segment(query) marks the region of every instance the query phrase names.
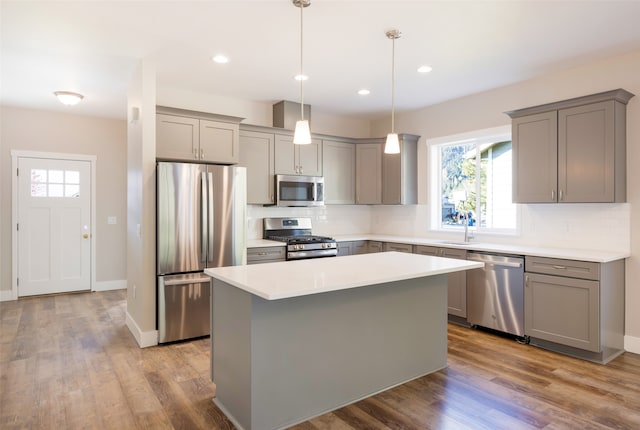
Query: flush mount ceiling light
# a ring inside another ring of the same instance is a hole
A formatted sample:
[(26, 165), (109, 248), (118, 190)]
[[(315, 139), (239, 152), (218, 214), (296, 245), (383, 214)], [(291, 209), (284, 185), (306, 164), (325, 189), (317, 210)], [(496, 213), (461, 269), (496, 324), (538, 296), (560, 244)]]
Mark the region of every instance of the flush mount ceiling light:
[(301, 75), (299, 74), (294, 76), (294, 79), (298, 81), (304, 81), (308, 80), (308, 76), (304, 75)]
[(219, 64), (225, 64), (229, 62), (229, 61), (228, 57), (219, 54), (212, 57), (212, 61)]
[(304, 107), (303, 82), (306, 77), (303, 72), (303, 12), (304, 8), (309, 6), (311, 1), (309, 0), (292, 0), (293, 5), (300, 8), (300, 72), (296, 79), (300, 80), (300, 99), (301, 119), (296, 122), (293, 143), (296, 144), (311, 144), (311, 138), (309, 124), (308, 120), (304, 120)]
[(83, 95), (77, 93), (65, 91), (55, 91), (54, 94), (62, 104), (69, 106), (77, 105), (84, 97)]
[(370, 94), (370, 90), (366, 89), (360, 89), (357, 93), (360, 95), (368, 95)]
[(400, 152), (398, 135), (395, 131), (394, 117), (395, 103), (395, 40), (400, 38), (401, 34), (399, 30), (393, 29), (385, 32), (385, 35), (392, 40), (392, 61), (391, 84), (392, 103), (391, 118), (391, 132), (387, 136), (384, 153), (389, 154), (397, 154)]
[(421, 66), (416, 70), (420, 73), (428, 73), (432, 71), (432, 67), (425, 65)]

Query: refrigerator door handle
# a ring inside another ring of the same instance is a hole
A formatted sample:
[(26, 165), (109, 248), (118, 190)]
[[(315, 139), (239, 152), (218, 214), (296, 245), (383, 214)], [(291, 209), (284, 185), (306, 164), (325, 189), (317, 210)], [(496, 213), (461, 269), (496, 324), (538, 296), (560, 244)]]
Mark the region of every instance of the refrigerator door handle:
[(207, 207), (208, 209), (207, 198), (208, 195), (207, 190), (207, 181), (205, 172), (201, 172), (201, 256), (200, 261), (206, 261), (207, 255), (207, 248), (208, 228), (209, 224), (207, 221)]
[(208, 249), (207, 257), (208, 261), (212, 261), (214, 257), (213, 255), (214, 243), (214, 205), (213, 190), (213, 175), (212, 171), (207, 173), (208, 185), (208, 233), (207, 237)]

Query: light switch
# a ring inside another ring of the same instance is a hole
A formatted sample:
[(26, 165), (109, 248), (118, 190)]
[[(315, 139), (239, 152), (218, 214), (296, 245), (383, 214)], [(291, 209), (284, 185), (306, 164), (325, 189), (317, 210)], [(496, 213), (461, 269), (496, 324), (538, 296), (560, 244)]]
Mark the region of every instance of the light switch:
[(116, 216), (109, 216), (107, 219), (107, 223), (111, 225), (113, 225), (117, 224), (117, 220)]

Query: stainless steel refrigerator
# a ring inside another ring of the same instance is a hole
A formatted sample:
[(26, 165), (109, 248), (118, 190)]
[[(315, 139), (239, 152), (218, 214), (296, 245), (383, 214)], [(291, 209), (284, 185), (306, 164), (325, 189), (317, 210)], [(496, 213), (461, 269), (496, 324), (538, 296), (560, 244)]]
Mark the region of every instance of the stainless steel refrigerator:
[(241, 167), (168, 162), (157, 162), (157, 235), (156, 239), (158, 287), (157, 296), (157, 326), (159, 334), (159, 343), (163, 343), (204, 336), (210, 334), (210, 278), (203, 273), (203, 268), (246, 264), (246, 169)]

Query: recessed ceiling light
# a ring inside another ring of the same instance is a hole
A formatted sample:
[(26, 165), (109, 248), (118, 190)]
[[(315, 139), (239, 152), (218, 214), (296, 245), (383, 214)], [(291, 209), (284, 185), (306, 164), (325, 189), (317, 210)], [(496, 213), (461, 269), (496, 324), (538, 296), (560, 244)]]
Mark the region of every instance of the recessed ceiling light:
[(368, 95), (370, 94), (370, 90), (366, 89), (360, 89), (357, 93), (360, 95)]
[(229, 60), (226, 56), (222, 55), (216, 55), (211, 59), (215, 62), (220, 64), (224, 64), (229, 62)]
[(299, 74), (294, 76), (294, 79), (298, 81), (304, 81), (308, 80), (308, 76), (304, 75), (301, 75)]
[(420, 67), (416, 70), (420, 73), (428, 73), (432, 71), (432, 67), (425, 65), (424, 65)]

